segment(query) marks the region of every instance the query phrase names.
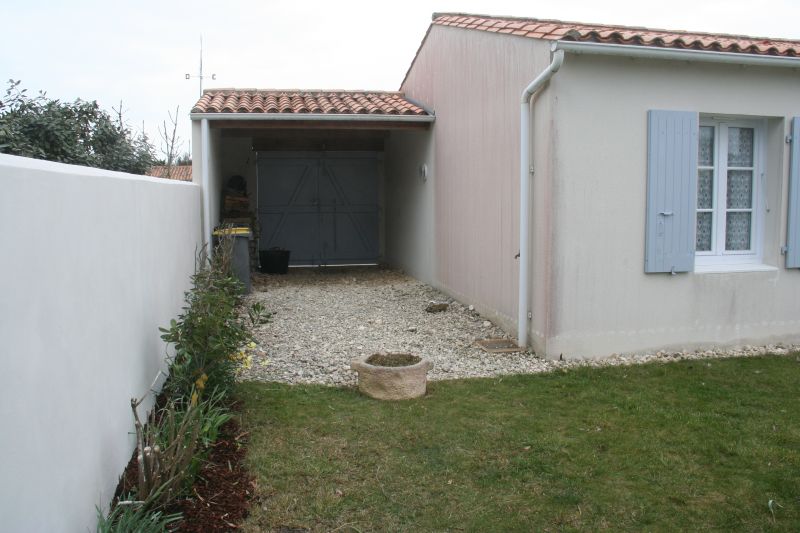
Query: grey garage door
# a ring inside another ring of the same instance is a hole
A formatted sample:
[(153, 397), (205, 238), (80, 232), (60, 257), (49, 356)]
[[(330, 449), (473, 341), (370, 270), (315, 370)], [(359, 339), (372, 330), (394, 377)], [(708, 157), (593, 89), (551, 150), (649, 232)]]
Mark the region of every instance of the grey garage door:
[(258, 159), (258, 215), (261, 227), (260, 250), (279, 247), (291, 250), (291, 263), (295, 265), (370, 263), (377, 262), (379, 255), (379, 160), (375, 152), (305, 153), (260, 153)]

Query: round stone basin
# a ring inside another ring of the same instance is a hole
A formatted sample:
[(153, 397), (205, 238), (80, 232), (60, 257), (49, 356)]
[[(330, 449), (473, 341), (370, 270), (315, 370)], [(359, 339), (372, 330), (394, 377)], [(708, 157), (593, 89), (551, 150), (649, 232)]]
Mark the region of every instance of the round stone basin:
[(405, 353), (377, 353), (357, 358), (351, 361), (351, 369), (358, 373), (359, 390), (364, 394), (373, 398), (383, 400), (398, 400), (416, 398), (426, 395), (427, 373), (434, 366), (429, 360)]

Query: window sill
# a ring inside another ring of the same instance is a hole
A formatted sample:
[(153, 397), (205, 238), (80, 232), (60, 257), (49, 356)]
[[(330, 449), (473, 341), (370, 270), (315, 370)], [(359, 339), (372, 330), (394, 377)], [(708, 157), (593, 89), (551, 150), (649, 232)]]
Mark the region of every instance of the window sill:
[(750, 272), (778, 272), (778, 268), (770, 265), (760, 264), (719, 264), (715, 265), (695, 265), (694, 272), (698, 274), (715, 273)]

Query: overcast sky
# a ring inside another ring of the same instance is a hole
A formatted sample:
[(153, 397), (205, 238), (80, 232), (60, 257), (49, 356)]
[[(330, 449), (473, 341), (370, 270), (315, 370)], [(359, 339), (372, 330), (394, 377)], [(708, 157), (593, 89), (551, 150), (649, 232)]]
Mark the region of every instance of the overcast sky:
[(199, 93), (197, 80), (185, 81), (185, 73), (197, 74), (199, 58), (199, 36), (203, 34), (205, 75), (216, 74), (216, 81), (206, 80), (205, 87), (363, 89), (397, 90), (435, 12), (461, 12), (530, 17), (790, 38), (799, 38), (800, 4), (798, 0), (755, 1), (725, 0), (672, 0), (668, 2), (649, 2), (642, 0), (553, 0), (549, 2), (489, 0), (381, 1), (305, 1), (173, 0), (124, 2), (76, 0), (61, 1), (5, 0), (1, 11), (3, 20), (0, 36), (0, 77), (20, 80), (29, 91), (46, 90), (51, 98), (97, 100), (106, 110), (122, 101), (129, 123), (153, 136), (169, 111), (180, 105), (180, 133), (188, 150), (190, 134), (188, 114)]

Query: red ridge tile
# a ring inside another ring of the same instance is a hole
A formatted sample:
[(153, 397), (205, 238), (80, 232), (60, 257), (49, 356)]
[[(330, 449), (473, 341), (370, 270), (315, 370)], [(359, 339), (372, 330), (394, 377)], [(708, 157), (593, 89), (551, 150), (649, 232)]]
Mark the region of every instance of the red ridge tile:
[(564, 21), (443, 13), (434, 15), (432, 25), (448, 25), (496, 33), (507, 33), (548, 40), (566, 39), (571, 40), (615, 44), (633, 44), (643, 46), (663, 47), (683, 49), (711, 50), (734, 53), (796, 57), (800, 55), (800, 41), (698, 32), (676, 31), (646, 28), (569, 22)]

